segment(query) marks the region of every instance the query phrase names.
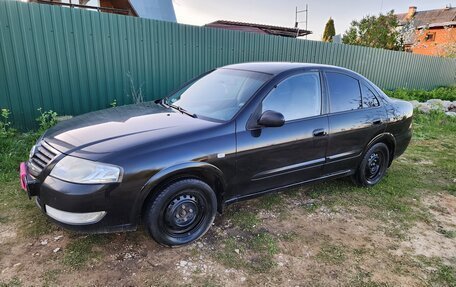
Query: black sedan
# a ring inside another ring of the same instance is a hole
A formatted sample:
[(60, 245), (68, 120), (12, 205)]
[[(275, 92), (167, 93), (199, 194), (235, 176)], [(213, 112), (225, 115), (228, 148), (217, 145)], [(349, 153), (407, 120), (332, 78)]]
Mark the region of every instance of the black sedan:
[(368, 79), (352, 71), (334, 66), (294, 63), (246, 63), (231, 65), (210, 71), (189, 82), (169, 96), (158, 101), (113, 108), (82, 115), (60, 123), (46, 132), (32, 149), (29, 160), (21, 165), (21, 184), (30, 197), (35, 196), (39, 207), (49, 218), (65, 228), (85, 232), (107, 232), (133, 230), (142, 222), (152, 237), (161, 244), (171, 246), (187, 244), (201, 237), (211, 226), (217, 211), (221, 212), (225, 205), (296, 185), (349, 176), (360, 186), (368, 187), (379, 183), (394, 159), (403, 153), (410, 142), (413, 108), (409, 102), (390, 99)]

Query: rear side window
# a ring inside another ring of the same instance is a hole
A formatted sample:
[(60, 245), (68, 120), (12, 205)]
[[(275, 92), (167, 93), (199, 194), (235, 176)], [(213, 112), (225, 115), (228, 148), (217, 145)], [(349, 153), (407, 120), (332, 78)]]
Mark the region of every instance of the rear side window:
[(311, 72), (292, 76), (283, 81), (267, 95), (262, 104), (262, 112), (270, 110), (282, 113), (286, 121), (294, 120), (313, 116), (320, 115), (321, 109), (321, 90), (319, 72)]
[(380, 105), (378, 100), (375, 95), (366, 85), (362, 84), (361, 83), (363, 108), (376, 107), (377, 107)]
[(330, 105), (332, 113), (344, 111), (354, 110), (362, 108), (362, 101), (359, 83), (358, 80), (346, 75), (339, 73), (327, 72), (326, 76), (328, 84), (330, 97)]

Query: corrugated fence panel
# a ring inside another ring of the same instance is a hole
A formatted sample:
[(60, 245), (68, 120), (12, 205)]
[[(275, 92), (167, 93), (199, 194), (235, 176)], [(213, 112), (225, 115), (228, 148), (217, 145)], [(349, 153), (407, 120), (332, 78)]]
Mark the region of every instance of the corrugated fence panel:
[(285, 61), (319, 63), (341, 66), (357, 71), (385, 89), (401, 88), (430, 89), (439, 86), (455, 85), (456, 79), (456, 60), (338, 44), (311, 41), (193, 26), (55, 6), (0, 0), (0, 108), (8, 108), (12, 113), (11, 120), (17, 128), (27, 129), (36, 128), (37, 109), (57, 111), (59, 115), (75, 115), (108, 107), (114, 100), (120, 105), (131, 103), (133, 91), (141, 92), (145, 100), (153, 100), (164, 96), (184, 82), (208, 70), (228, 64), (251, 61)]

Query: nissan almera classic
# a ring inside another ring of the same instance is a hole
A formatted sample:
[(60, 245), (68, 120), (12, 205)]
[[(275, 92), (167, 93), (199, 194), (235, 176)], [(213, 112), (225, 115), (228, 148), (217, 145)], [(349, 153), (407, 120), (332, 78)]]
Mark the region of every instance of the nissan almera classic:
[(142, 222), (152, 238), (161, 244), (171, 246), (187, 244), (201, 237), (210, 227), (218, 211), (228, 204), (296, 185), (349, 176), (360, 186), (373, 186), (379, 182), (394, 159), (404, 152), (410, 141), (413, 109), (410, 103), (389, 98), (374, 84), (362, 76), (349, 70), (332, 66), (295, 63), (246, 63), (227, 66), (210, 71), (189, 82), (169, 96), (157, 101), (119, 107), (88, 113), (62, 122), (45, 132), (32, 149), (29, 160), (21, 165), (21, 184), (30, 197), (36, 197), (36, 202), (46, 216), (56, 223), (71, 230), (100, 233), (133, 230)]

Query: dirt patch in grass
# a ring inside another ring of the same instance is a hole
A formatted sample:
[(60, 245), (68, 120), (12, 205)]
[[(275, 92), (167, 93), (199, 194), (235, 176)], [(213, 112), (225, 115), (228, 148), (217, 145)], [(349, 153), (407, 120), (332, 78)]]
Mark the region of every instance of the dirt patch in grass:
[[(385, 230), (389, 229), (388, 223), (369, 217), (359, 216), (369, 211), (360, 209), (355, 213), (349, 212), (343, 209), (336, 211), (331, 211), (323, 205), (311, 214), (304, 215), (298, 210), (294, 211), (291, 220), (283, 223), (270, 224), (275, 228), (273, 232), (279, 234), (285, 234), (290, 231), (296, 234), (291, 242), (282, 240), (280, 246), (282, 260), (287, 271), (283, 276), (287, 278), (287, 282), (290, 286), (299, 285), (304, 282), (311, 285), (317, 282), (323, 286), (338, 286), (343, 285), (352, 286), (358, 284), (364, 286), (370, 284), (387, 284), (407, 286), (420, 285), (420, 280), (410, 275), (421, 271), (411, 266), (403, 266), (403, 258), (394, 254), (395, 249), (399, 246), (397, 238), (389, 236)], [(397, 266), (401, 266), (406, 270), (405, 275), (396, 273)]]
[(17, 231), (14, 225), (10, 224), (2, 224), (2, 228), (0, 231), (0, 245), (3, 244), (5, 244), (10, 241), (17, 237)]
[[(452, 270), (451, 253), (454, 257), (455, 239), (449, 238), (435, 229), (440, 225), (450, 229), (456, 204), (453, 196), (445, 194), (424, 197), (423, 204), (430, 207), (433, 217), (431, 224), (418, 223), (407, 231), (408, 238), (402, 239), (392, 235), (388, 232), (395, 224), (368, 215), (373, 211), (366, 207), (326, 206), (331, 200), (318, 198), (318, 207), (308, 210), (308, 203), (317, 204), (310, 196), (307, 188), (277, 195), (282, 197), (282, 211), (278, 211), (255, 200), (230, 206), (225, 214), (218, 217), (214, 226), (203, 239), (189, 246), (172, 249), (162, 247), (153, 242), (143, 231), (128, 233), (92, 236), (77, 235), (58, 229), (31, 239), (15, 233), (6, 238), (1, 247), (3, 256), (0, 261), (2, 283), (9, 284), (57, 286), (76, 281), (79, 285), (106, 286), (132, 285), (151, 286), (184, 285), (215, 286), (269, 285), (374, 286), (390, 285), (399, 286), (425, 286), (429, 280), (446, 280), (446, 274)], [(444, 258), (443, 262), (424, 264), (419, 255), (429, 258)], [(286, 212), (288, 216), (281, 216), (281, 212)]]
[(401, 248), (398, 249), (398, 254), (403, 254), (406, 250), (416, 255), (420, 255), (428, 257), (437, 257), (442, 259), (446, 262), (450, 262), (456, 255), (456, 197), (448, 194), (438, 194), (440, 195), (425, 197), (423, 201), (424, 206), (428, 208), (434, 219), (429, 223), (420, 222), (408, 231), (408, 240), (401, 242)]
[[(349, 212), (342, 209), (335, 212), (323, 206), (310, 213), (301, 206), (296, 206), (290, 211), (289, 220), (281, 220), (279, 214), (261, 209), (255, 209), (256, 201), (232, 206), (227, 214), (218, 218), (216, 224), (207, 236), (193, 245), (177, 249), (169, 249), (158, 246), (141, 231), (127, 234), (97, 236), (78, 236), (62, 231), (50, 235), (38, 237), (33, 243), (22, 244), (12, 249), (9, 255), (1, 260), (2, 266), (10, 266), (3, 274), (4, 278), (20, 278), (24, 285), (49, 283), (60, 284), (77, 280), (85, 285), (103, 285), (115, 282), (121, 285), (132, 283), (140, 285), (154, 284), (165, 285), (171, 282), (177, 284), (217, 284), (231, 286), (256, 284), (293, 285), (318, 281), (324, 285), (336, 285), (342, 282), (348, 284), (362, 275), (362, 282), (380, 278), (384, 281), (391, 270), (380, 273), (375, 266), (379, 264), (387, 265), (388, 247), (394, 246), (394, 240), (387, 237), (378, 228), (382, 223), (373, 219), (358, 219)], [(244, 225), (236, 223), (244, 212), (237, 213), (237, 209), (245, 210), (248, 205), (252, 213), (247, 218), (256, 218), (254, 227), (249, 226), (247, 232)], [(42, 276), (34, 276), (32, 271), (38, 272)], [(411, 276), (408, 282), (415, 282)], [(64, 237), (56, 240), (62, 233)], [(54, 253), (55, 248), (62, 249)], [(397, 275), (391, 279), (397, 280)]]

